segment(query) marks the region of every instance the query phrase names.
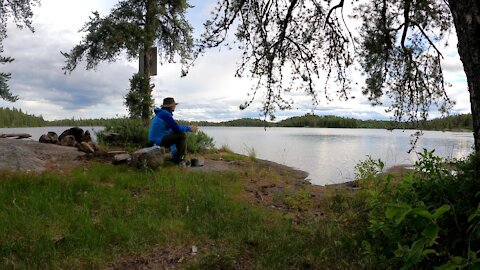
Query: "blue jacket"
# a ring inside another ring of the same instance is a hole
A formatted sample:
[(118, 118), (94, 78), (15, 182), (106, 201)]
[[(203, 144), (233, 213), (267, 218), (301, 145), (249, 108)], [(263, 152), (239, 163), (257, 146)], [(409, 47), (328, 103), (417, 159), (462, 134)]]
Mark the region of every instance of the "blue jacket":
[(191, 132), (190, 127), (186, 126), (179, 125), (173, 118), (173, 113), (167, 108), (154, 108), (155, 115), (150, 126), (149, 133), (149, 142), (153, 142), (156, 145), (160, 145), (163, 138), (167, 135), (173, 134), (174, 133)]

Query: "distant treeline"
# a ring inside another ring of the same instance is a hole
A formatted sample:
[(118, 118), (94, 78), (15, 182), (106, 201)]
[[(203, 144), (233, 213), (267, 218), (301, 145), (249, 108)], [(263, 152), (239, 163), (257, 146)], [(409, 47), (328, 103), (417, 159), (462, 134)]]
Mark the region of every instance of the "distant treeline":
[(24, 112), (20, 109), (13, 108), (13, 109), (6, 108), (0, 107), (0, 127), (8, 128), (9, 127), (36, 127), (45, 126), (45, 121), (42, 116), (38, 117), (39, 116), (30, 115)]
[(264, 120), (246, 118), (222, 122), (206, 122), (202, 121), (198, 122), (193, 121), (189, 122), (183, 121), (184, 124), (191, 124), (201, 126), (227, 126), (250, 127), (306, 127), (329, 128), (369, 128), (392, 129), (412, 129), (435, 130), (472, 130), (472, 119), (471, 114), (462, 114), (413, 123), (409, 122), (401, 122), (385, 120), (362, 120), (351, 118), (340, 117), (331, 115), (320, 116), (311, 114), (305, 114), (307, 115), (291, 117), (275, 123), (263, 121)]
[[(362, 120), (329, 115), (321, 116), (310, 114), (305, 114), (307, 115), (291, 117), (278, 122), (268, 122), (263, 120), (247, 118), (221, 122), (195, 121), (179, 121), (181, 124), (203, 126), (225, 126), (248, 127), (307, 127), (330, 128), (369, 128), (392, 129), (412, 129), (435, 130), (472, 130), (472, 119), (471, 114), (461, 114), (414, 123), (408, 122), (401, 122), (382, 120)], [(108, 126), (125, 119), (119, 118), (101, 119), (69, 119), (50, 121), (44, 120), (42, 116), (36, 116), (27, 114), (18, 109), (0, 108), (0, 127), (27, 127), (50, 126)]]

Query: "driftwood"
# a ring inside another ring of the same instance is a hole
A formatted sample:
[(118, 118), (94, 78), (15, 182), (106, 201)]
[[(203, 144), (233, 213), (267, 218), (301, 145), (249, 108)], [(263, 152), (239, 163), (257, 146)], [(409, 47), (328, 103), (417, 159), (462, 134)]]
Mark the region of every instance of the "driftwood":
[(11, 134), (0, 134), (0, 138), (15, 137), (17, 137), (17, 139), (29, 138), (33, 136), (27, 133), (13, 133)]

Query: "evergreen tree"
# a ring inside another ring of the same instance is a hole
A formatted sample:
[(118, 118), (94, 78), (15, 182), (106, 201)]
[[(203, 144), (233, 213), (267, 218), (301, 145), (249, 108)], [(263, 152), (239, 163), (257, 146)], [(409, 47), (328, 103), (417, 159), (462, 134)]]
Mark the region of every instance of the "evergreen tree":
[(147, 116), (143, 119), (149, 119), (152, 114), (153, 100), (151, 96), (151, 87), (150, 81), (148, 77), (141, 73), (136, 73), (130, 80), (130, 89), (129, 93), (125, 97), (125, 103), (130, 113), (130, 117), (135, 118), (142, 118), (142, 116)]
[[(157, 45), (160, 58), (160, 63), (173, 62), (177, 56), (185, 67), (192, 58), (192, 52), (193, 40), (191, 36), (192, 28), (185, 18), (185, 11), (190, 7), (187, 0), (168, 0), (164, 1), (154, 0), (121, 0), (106, 17), (101, 17), (98, 12), (93, 12), (93, 15), (80, 31), (87, 33), (83, 40), (68, 53), (62, 52), (66, 59), (66, 65), (62, 68), (66, 72), (71, 72), (76, 68), (77, 64), (85, 58), (87, 70), (95, 68), (100, 62), (117, 60), (121, 53), (125, 51), (130, 61), (138, 56), (144, 51), (144, 75), (148, 80), (152, 74), (153, 47)], [(145, 97), (135, 102), (141, 102), (140, 107), (150, 106), (148, 110), (142, 109), (141, 116), (145, 121), (151, 114), (152, 87), (149, 87), (148, 97)], [(136, 95), (136, 89), (131, 89), (132, 95)], [(130, 99), (125, 102), (130, 104), (134, 99)]]
[[(0, 66), (11, 62), (15, 59), (6, 56), (2, 56), (4, 50), (2, 42), (7, 36), (7, 22), (10, 17), (12, 17), (14, 22), (18, 28), (27, 27), (30, 31), (34, 32), (31, 19), (33, 15), (32, 7), (40, 3), (40, 0), (0, 0)], [(19, 98), (11, 93), (8, 85), (8, 81), (11, 77), (11, 73), (0, 72), (0, 97), (5, 100), (13, 102)]]

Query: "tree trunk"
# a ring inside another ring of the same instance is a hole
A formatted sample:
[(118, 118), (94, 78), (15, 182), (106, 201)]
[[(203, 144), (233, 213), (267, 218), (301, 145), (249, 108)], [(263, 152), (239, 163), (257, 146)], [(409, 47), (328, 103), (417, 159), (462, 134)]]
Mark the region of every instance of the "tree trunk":
[[(151, 69), (153, 56), (152, 55), (153, 51), (152, 48), (154, 44), (155, 38), (155, 26), (156, 22), (155, 18), (158, 12), (157, 0), (147, 0), (146, 9), (145, 19), (144, 36), (144, 41), (143, 45), (145, 54), (144, 55), (144, 72), (145, 76), (148, 80), (149, 84), (149, 90), (150, 99), (154, 100), (152, 96), (153, 87), (150, 86), (150, 77), (152, 73)], [(146, 124), (150, 119), (150, 113), (142, 113), (142, 118)], [(146, 104), (146, 102), (141, 106), (147, 106), (148, 108), (144, 108), (143, 112), (150, 111), (151, 107), (150, 103)]]
[(458, 51), (466, 74), (470, 96), (471, 110), (473, 122), (473, 130), (475, 150), (478, 155), (480, 152), (480, 48), (480, 2), (477, 0), (449, 0), (450, 7), (458, 39)]

